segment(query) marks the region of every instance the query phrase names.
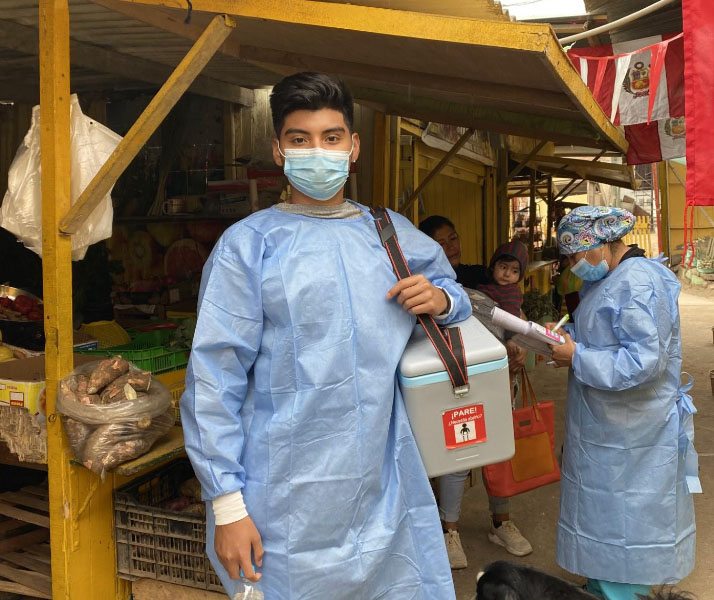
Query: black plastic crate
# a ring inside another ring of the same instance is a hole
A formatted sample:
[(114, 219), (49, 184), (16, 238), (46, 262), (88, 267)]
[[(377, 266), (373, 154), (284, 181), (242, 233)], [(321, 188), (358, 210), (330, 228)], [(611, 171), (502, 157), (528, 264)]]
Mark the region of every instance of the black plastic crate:
[(195, 476), (188, 459), (179, 459), (132, 482), (114, 491), (114, 505), (118, 574), (133, 578), (149, 578), (207, 590), (224, 591), (222, 586), (205, 553), (206, 537), (205, 517), (162, 509), (161, 504), (177, 496), (181, 483)]

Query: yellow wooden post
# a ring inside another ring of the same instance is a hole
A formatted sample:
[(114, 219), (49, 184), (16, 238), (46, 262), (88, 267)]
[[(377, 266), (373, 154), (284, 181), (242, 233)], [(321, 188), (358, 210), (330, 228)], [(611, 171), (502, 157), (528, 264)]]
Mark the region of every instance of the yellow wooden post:
[(536, 171), (531, 168), (530, 177), (530, 194), (529, 217), (528, 248), (529, 258), (532, 262), (534, 254), (534, 241), (536, 213)]
[[(412, 175), (412, 189), (415, 190), (419, 187), (419, 145), (416, 139), (412, 138), (412, 164), (413, 168)], [(413, 205), (413, 209), (412, 218), (414, 225), (418, 227), (420, 218), (419, 212), (420, 206), (419, 199), (417, 198)]]
[(374, 114), (374, 132), (373, 179), (372, 196), (370, 205), (375, 206), (388, 206), (387, 202), (389, 181), (389, 117), (383, 113), (376, 111)]
[[(112, 523), (112, 476), (102, 485), (95, 475), (83, 468), (70, 466), (70, 454), (59, 418), (55, 414), (55, 400), (58, 380), (72, 370), (72, 293), (71, 238), (59, 234), (59, 222), (70, 206), (69, 8), (67, 0), (39, 0), (41, 128), (42, 164), (43, 273), (45, 314), (46, 356), (48, 463), (53, 599), (58, 600), (123, 599), (128, 597), (128, 585), (116, 579)], [(90, 489), (95, 491), (82, 517), (77, 516), (80, 506), (85, 503)]]
[(504, 149), (498, 151), (498, 171), (497, 192), (496, 197), (498, 213), (498, 244), (508, 241), (510, 234), (510, 218), (511, 214), (510, 207), (510, 200), (508, 196), (508, 186), (501, 183), (505, 180), (507, 183), (509, 161), (508, 156), (508, 151)]
[(658, 251), (663, 253), (665, 257), (671, 257), (670, 236), (670, 229), (669, 182), (668, 171), (666, 162), (659, 162), (657, 168), (657, 184), (659, 189), (660, 215), (660, 221), (659, 225), (661, 229), (660, 237), (662, 244)]
[(398, 116), (391, 116), (388, 130), (390, 143), (389, 144), (390, 151), (389, 176), (389, 194), (387, 202), (387, 206), (395, 211), (399, 211), (401, 152), (400, 137), (401, 139), (401, 129), (400, 124), (401, 118)]
[(497, 191), (497, 172), (495, 168), (488, 167), (486, 171), (484, 182), (484, 193), (483, 197), (485, 218), (484, 229), (484, 248), (483, 257), (486, 261), (493, 253), (498, 245), (498, 219), (499, 209)]
[[(70, 159), (69, 22), (69, 10), (67, 0), (40, 0), (39, 7), (40, 56), (41, 166), (43, 237), (43, 271), (46, 347), (46, 407), (48, 416), (53, 414), (58, 379), (72, 369), (71, 240), (60, 237), (57, 226), (61, 217), (70, 207)], [(68, 598), (69, 558), (70, 551), (67, 545), (70, 535), (70, 525), (63, 515), (69, 478), (60, 421), (50, 418), (47, 426), (51, 545), (54, 598)]]

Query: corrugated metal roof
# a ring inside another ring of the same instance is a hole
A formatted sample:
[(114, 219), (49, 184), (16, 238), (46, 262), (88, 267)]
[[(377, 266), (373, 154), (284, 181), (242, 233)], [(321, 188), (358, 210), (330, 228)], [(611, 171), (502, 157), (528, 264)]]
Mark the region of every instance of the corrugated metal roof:
[[(658, 35), (682, 31), (682, 23), (681, 2), (676, 2), (657, 11), (619, 28), (614, 29), (609, 32), (610, 43), (616, 43)], [(586, 9), (591, 13), (605, 13), (610, 23), (653, 4), (653, 0), (585, 0)], [(607, 44), (607, 34), (598, 37), (606, 38), (599, 43)]]

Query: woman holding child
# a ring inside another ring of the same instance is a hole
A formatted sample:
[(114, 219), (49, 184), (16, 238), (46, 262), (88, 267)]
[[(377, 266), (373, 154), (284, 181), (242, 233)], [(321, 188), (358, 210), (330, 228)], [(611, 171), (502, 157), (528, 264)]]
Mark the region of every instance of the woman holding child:
[[(457, 282), (467, 288), (479, 290), (499, 304), (501, 308), (517, 316), (521, 315), (522, 296), (518, 282), (523, 278), (528, 261), (527, 249), (521, 242), (510, 242), (499, 247), (492, 257), (488, 267), (481, 265), (465, 265), (461, 263), (461, 250), (459, 238), (452, 222), (442, 216), (435, 215), (423, 220), (418, 228), (440, 244), (457, 276)], [(442, 520), (447, 551), (452, 569), (466, 568), (467, 560), (461, 544), (458, 528), (458, 523), (465, 484), (469, 471), (465, 471), (439, 477), (439, 508)], [(502, 547), (515, 556), (525, 556), (532, 552), (532, 546), (510, 519), (509, 498), (489, 497), (489, 509), (492, 514), (488, 540)], [(509, 368), (513, 374), (521, 369), (525, 361), (525, 352), (510, 341), (504, 341), (509, 355)]]

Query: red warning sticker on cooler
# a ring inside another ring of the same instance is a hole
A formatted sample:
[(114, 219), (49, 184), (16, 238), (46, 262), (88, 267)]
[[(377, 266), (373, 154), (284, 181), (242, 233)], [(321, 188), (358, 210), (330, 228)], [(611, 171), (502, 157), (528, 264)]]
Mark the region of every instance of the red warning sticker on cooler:
[(487, 440), (486, 429), (484, 415), (484, 409), (481, 403), (457, 408), (444, 412), (442, 416), (445, 442), (446, 448), (450, 450), (460, 448), (466, 446), (484, 442)]

